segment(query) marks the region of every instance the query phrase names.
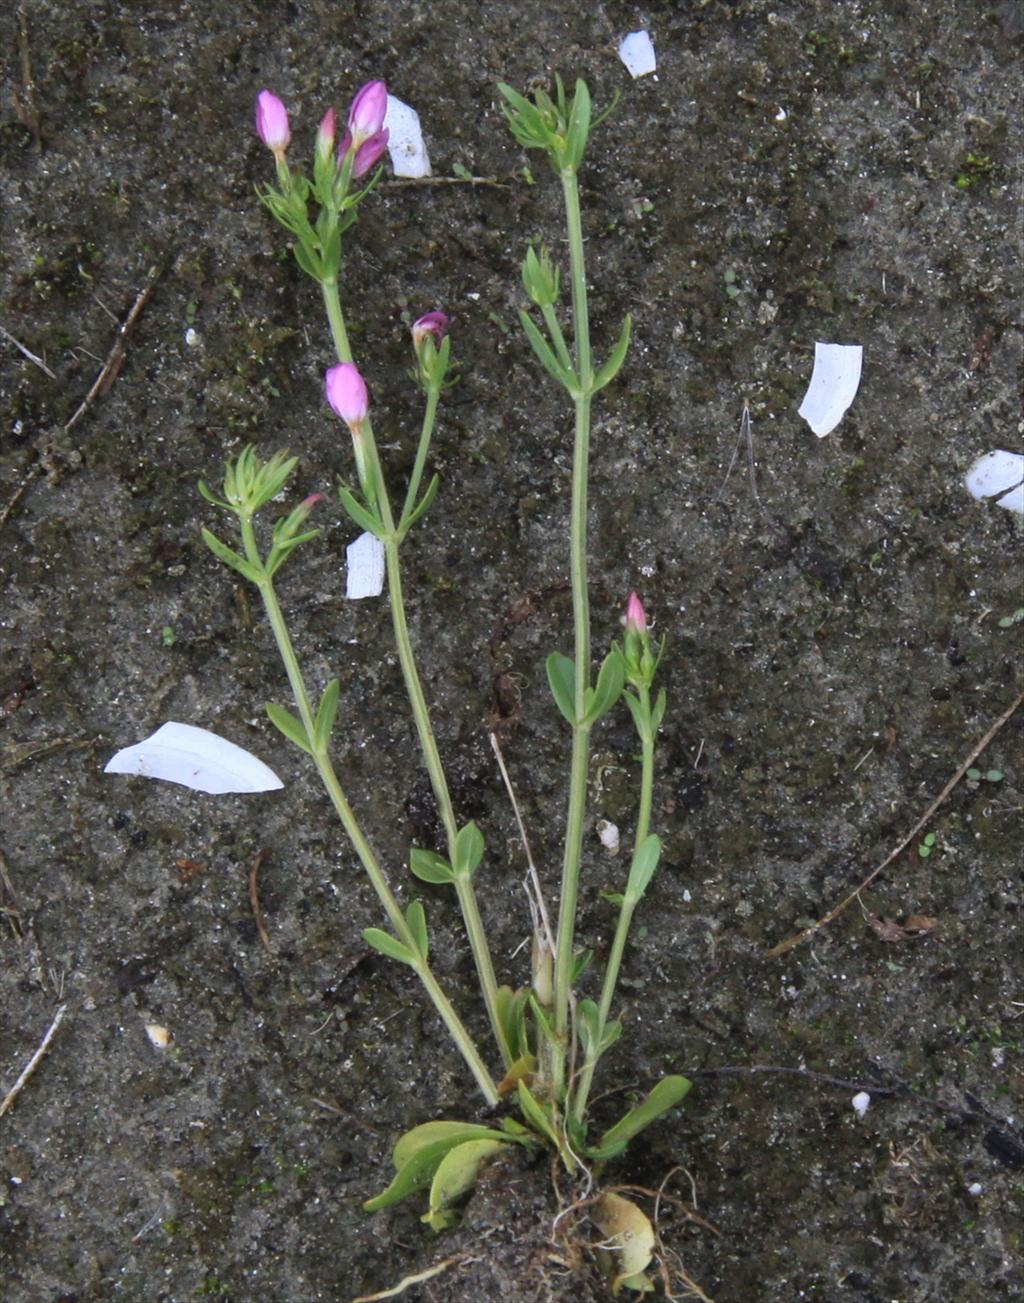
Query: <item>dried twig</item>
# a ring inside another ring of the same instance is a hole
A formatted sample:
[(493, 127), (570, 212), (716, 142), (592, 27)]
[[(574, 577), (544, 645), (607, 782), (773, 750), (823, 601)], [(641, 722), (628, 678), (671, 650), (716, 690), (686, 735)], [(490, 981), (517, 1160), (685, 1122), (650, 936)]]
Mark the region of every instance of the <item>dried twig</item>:
[(1023, 689), (969, 753), (939, 794), (892, 852), (851, 892), (825, 915), (812, 925), (768, 950), (765, 957), (771, 959), (779, 957), (795, 947), (835, 920), (906, 848), (922, 831), (941, 807), (975, 761), (1024, 702)]
[(256, 856), (248, 875), (248, 893), (253, 912), (256, 925), (261, 941), (268, 955), (273, 955), (273, 949), (263, 915), (260, 903), (258, 877), (260, 869), (270, 856), (270, 850), (262, 849)]
[(454, 1266), (475, 1261), (477, 1261), (465, 1254), (457, 1254), (421, 1272), (404, 1277), (397, 1285), (389, 1289), (368, 1295), (362, 1295), (352, 1299), (350, 1303), (375, 1303), (379, 1300), (385, 1300), (395, 1298), (414, 1286), (431, 1279)]
[(506, 190), (512, 189), (511, 184), (492, 177), (466, 176), (427, 176), (415, 178), (397, 178), (380, 183), (379, 189), (398, 189), (453, 185), (468, 185), (472, 187), (485, 187)]
[(47, 1051), (62, 1021), (68, 1007), (66, 1003), (58, 1008), (55, 1016), (43, 1039), (11, 1089), (0, 1104), (0, 1119), (4, 1116), (12, 1106)]
[(46, 364), (43, 360), (32, 352), (4, 327), (0, 324), (0, 334), (18, 349), (26, 358), (37, 366), (51, 379), (56, 380), (56, 375)]

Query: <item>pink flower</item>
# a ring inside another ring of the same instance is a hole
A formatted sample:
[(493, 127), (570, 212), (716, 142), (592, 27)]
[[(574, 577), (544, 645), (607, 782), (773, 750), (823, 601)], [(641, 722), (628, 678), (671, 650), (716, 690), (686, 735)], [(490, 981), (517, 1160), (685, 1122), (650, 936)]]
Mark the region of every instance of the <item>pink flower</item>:
[(350, 363), (340, 363), (327, 370), (325, 383), (327, 400), (335, 412), (353, 431), (358, 430), (368, 413), (369, 404), (367, 388), (363, 379), (355, 365)]
[(641, 601), (635, 592), (631, 592), (629, 596), (625, 618), (625, 626), (627, 631), (643, 635), (647, 632), (647, 623), (646, 614)]
[(347, 124), (350, 135), (349, 147), (354, 144), (357, 149), (365, 141), (381, 132), (387, 109), (387, 85), (381, 80), (375, 80), (367, 83), (357, 92), (350, 107)]
[(418, 349), (421, 344), (428, 336), (432, 337), (435, 345), (439, 345), (447, 333), (450, 322), (449, 316), (440, 311), (434, 311), (423, 315), (412, 325), (411, 329), (414, 345)]
[(380, 158), (388, 144), (389, 132), (382, 127), (387, 109), (387, 88), (383, 81), (377, 80), (365, 84), (356, 94), (350, 107), (346, 131), (340, 144), (338, 153), (339, 161), (354, 151), (352, 174), (356, 180), (369, 171)]
[(355, 179), (360, 178), (373, 167), (384, 153), (389, 139), (389, 131), (385, 129), (371, 136), (360, 145), (356, 151), (353, 165), (352, 174)]
[(325, 160), (329, 158), (334, 149), (336, 133), (336, 113), (333, 107), (327, 110), (322, 119), (318, 129), (316, 140), (316, 153), (317, 157)]
[(255, 113), (255, 128), (262, 142), (279, 157), (283, 156), (290, 140), (290, 129), (288, 115), (284, 105), (281, 100), (268, 90), (263, 89), (257, 97)]

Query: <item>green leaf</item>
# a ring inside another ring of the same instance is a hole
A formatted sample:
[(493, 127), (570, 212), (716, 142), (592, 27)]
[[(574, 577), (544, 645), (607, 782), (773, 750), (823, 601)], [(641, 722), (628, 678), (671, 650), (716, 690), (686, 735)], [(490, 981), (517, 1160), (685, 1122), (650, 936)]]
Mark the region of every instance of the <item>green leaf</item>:
[(264, 573), (223, 543), (207, 529), (203, 528), (201, 532), (204, 542), (217, 558), (252, 582), (259, 583)]
[(379, 952), (402, 963), (414, 965), (418, 962), (418, 957), (404, 944), (389, 934), (377, 928), (368, 928), (363, 930), (362, 935), (367, 944)]
[(593, 959), (593, 950), (585, 949), (576, 952), (573, 957), (570, 974), (570, 985), (575, 986), (582, 975), (590, 965)]
[(591, 700), (583, 721), (585, 725), (591, 725), (612, 709), (622, 695), (625, 679), (625, 671), (623, 655), (614, 647), (602, 662)]
[(273, 577), (294, 549), (303, 543), (319, 536), (321, 530), (315, 529), (274, 545), (267, 560), (265, 568), (268, 577)]
[(434, 884), (451, 884), (455, 878), (451, 865), (445, 858), (431, 851), (417, 848), (410, 848), (410, 871), (421, 881)]
[(198, 481), (198, 488), (201, 495), (204, 499), (213, 505), (230, 510), (235, 510), (229, 503), (218, 497), (210, 491), (203, 481)]
[(439, 476), (435, 473), (420, 500), (413, 509), (402, 528), (402, 536), (430, 509), (439, 489), (440, 483)]
[(457, 1144), (446, 1153), (435, 1171), (431, 1185), (428, 1212), (420, 1218), (438, 1232), (452, 1224), (453, 1214), (448, 1211), (450, 1205), (470, 1190), (475, 1183), (483, 1161), (510, 1147), (506, 1141), (493, 1139), (476, 1139)]
[(497, 988), (495, 995), (495, 1014), (511, 1057), (514, 1061), (520, 1059), (527, 1053), (528, 1045), (525, 1011), (528, 1004), (530, 992), (526, 989), (514, 990), (506, 985)]
[(401, 1166), (389, 1186), (380, 1194), (366, 1201), (363, 1206), (366, 1211), (377, 1211), (397, 1203), (430, 1183), (436, 1170), (447, 1153), (459, 1141), (446, 1139), (440, 1139), (432, 1143), (419, 1148)]
[(590, 127), (591, 111), (591, 102), (588, 87), (582, 79), (577, 79), (568, 124), (566, 148), (563, 164), (564, 168), (578, 169), (583, 159)]
[(655, 703), (651, 713), (651, 723), (652, 733), (656, 733), (661, 723), (665, 713), (667, 700), (665, 688), (661, 688), (658, 693)]
[(546, 670), (550, 688), (556, 704), (563, 715), (572, 726), (576, 724), (574, 699), (575, 693), (575, 669), (573, 660), (555, 651), (546, 659)]
[(642, 1103), (629, 1111), (620, 1121), (602, 1136), (600, 1142), (590, 1153), (590, 1157), (597, 1159), (607, 1159), (622, 1152), (632, 1138), (680, 1102), (691, 1088), (691, 1081), (679, 1075), (672, 1075), (664, 1078), (652, 1089)]
[(547, 1139), (556, 1149), (560, 1148), (559, 1138), (543, 1109), (522, 1080), (517, 1083), (517, 1096), (520, 1108), (524, 1118), (532, 1128)]
[(392, 1152), (392, 1159), (396, 1172), (405, 1167), (418, 1152), (443, 1142), (447, 1148), (476, 1139), (508, 1139), (508, 1135), (482, 1124), (466, 1123), (460, 1121), (434, 1120), (416, 1126), (399, 1137)]
[(518, 313), (522, 327), (538, 359), (551, 376), (571, 394), (575, 395), (579, 388), (576, 376), (561, 364), (551, 346), (527, 313), (521, 308)]
[(481, 861), (485, 850), (485, 841), (476, 823), (470, 822), (459, 830), (453, 848), (453, 872), (455, 877), (471, 877)]
[(659, 863), (662, 846), (661, 839), (657, 835), (649, 834), (634, 853), (626, 886), (626, 895), (634, 905), (641, 899), (647, 888)]
[(305, 728), (300, 720), (285, 708), (273, 703), (266, 703), (265, 708), (267, 714), (274, 726), (290, 741), (308, 754), (313, 754)]
[(328, 683), (321, 697), (316, 716), (314, 727), (314, 745), (317, 750), (323, 751), (327, 748), (334, 725), (337, 713), (339, 701), (340, 685), (338, 679), (333, 679)]
[(419, 900), (415, 898), (407, 907), (405, 913), (406, 920), (413, 935), (419, 955), (424, 960), (428, 959), (429, 949), (425, 908)]
[(318, 283), (322, 283), (324, 274), (323, 265), (318, 255), (310, 246), (303, 242), (301, 236), (292, 247), (294, 255), (301, 269)]
[(339, 486), (339, 499), (343, 508), (353, 521), (363, 529), (382, 539), (386, 531), (380, 518), (358, 502), (353, 493), (347, 487)]
[(578, 1031), (585, 1057), (588, 1061), (597, 1057), (597, 1046), (599, 1041), (600, 1023), (600, 1013), (598, 1005), (591, 999), (583, 999), (577, 1002), (576, 1012)]
[(607, 385), (617, 375), (625, 360), (630, 344), (632, 321), (631, 315), (627, 314), (622, 325), (619, 338), (612, 352), (595, 377), (590, 392), (595, 393)]

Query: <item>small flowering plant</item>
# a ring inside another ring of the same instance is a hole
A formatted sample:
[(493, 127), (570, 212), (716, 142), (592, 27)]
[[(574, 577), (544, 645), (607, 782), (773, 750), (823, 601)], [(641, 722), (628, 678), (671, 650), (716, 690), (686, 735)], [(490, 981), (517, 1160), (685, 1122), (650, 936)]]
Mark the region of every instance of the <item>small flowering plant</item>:
[[(434, 501), (440, 483), (436, 475), (422, 488), (439, 401), (450, 380), (450, 320), (442, 311), (429, 311), (412, 325), (413, 377), (426, 396), (414, 467), (404, 493), (393, 499), (375, 441), (367, 387), (351, 351), (339, 291), (343, 239), (378, 176), (370, 172), (385, 150), (387, 90), (381, 81), (368, 82), (355, 97), (338, 147), (333, 109), (325, 113), (316, 136), (311, 178), (288, 163), (290, 128), (286, 108), (267, 90), (257, 97), (256, 130), (275, 158), (277, 184), (260, 192), (267, 209), (290, 234), (299, 266), (319, 283), (337, 360), (325, 373), (325, 400), (352, 436), (354, 479), (339, 488), (341, 507), (359, 528), (373, 535), (383, 547), (395, 644), (420, 745), (444, 832), (443, 845), (410, 848), (408, 869), (416, 880), (452, 888), (460, 908), (494, 1045), (484, 1052), (471, 1036), (431, 965), (428, 924), (422, 901), (403, 902), (344, 791), (332, 754), (332, 733), (341, 705), (337, 679), (314, 692), (306, 680), (275, 590), (275, 573), (294, 551), (319, 533), (306, 527), (320, 495), (308, 497), (273, 526), (268, 544), (260, 542), (255, 517), (286, 488), (297, 461), (281, 451), (264, 463), (250, 447), (226, 467), (222, 496), (200, 486), (208, 501), (236, 516), (239, 537), (235, 547), (204, 530), (211, 551), (257, 587), (290, 684), (293, 703), (266, 707), (274, 725), (311, 759), (384, 911), (387, 927), (367, 929), (364, 940), (377, 951), (413, 970), (455, 1042), (488, 1107), (514, 1100), (519, 1114), (484, 1123), (443, 1120), (414, 1126), (394, 1146), (395, 1177), (366, 1207), (376, 1210), (429, 1186), (428, 1223), (439, 1230), (453, 1221), (452, 1202), (473, 1183), (480, 1162), (509, 1145), (551, 1147), (571, 1173), (583, 1174), (619, 1154), (637, 1133), (682, 1100), (690, 1085), (683, 1076), (666, 1076), (613, 1126), (595, 1135), (588, 1107), (598, 1062), (624, 1031), (612, 1012), (631, 921), (659, 864), (662, 843), (651, 827), (655, 748), (667, 696), (654, 686), (665, 643), (655, 647), (643, 605), (636, 593), (628, 595), (622, 639), (593, 667), (587, 581), (587, 489), (592, 403), (623, 365), (631, 340), (628, 316), (607, 358), (595, 360), (590, 340), (578, 177), (592, 124), (589, 91), (580, 80), (570, 96), (559, 79), (554, 98), (539, 92), (531, 101), (502, 84), (504, 111), (517, 142), (546, 154), (563, 187), (571, 308), (562, 310), (562, 271), (546, 249), (528, 248), (522, 266), (523, 287), (535, 310), (519, 312), (524, 334), (545, 371), (565, 392), (573, 413), (573, 482), (568, 551), (573, 601), (574, 655), (553, 652), (545, 664), (551, 695), (569, 731), (569, 782), (557, 917), (552, 920), (539, 874), (530, 864), (531, 971), (522, 985), (499, 984), (477, 903), (477, 882), (488, 854), (484, 831), (458, 817), (436, 741), (404, 610), (401, 561), (408, 534)], [(577, 949), (574, 935), (582, 865), (590, 738), (605, 716), (625, 702), (640, 744), (640, 784), (630, 864), (621, 892), (610, 897), (620, 912), (597, 1000), (576, 996), (577, 985), (591, 958)], [(634, 1256), (619, 1282), (644, 1289), (646, 1279)]]

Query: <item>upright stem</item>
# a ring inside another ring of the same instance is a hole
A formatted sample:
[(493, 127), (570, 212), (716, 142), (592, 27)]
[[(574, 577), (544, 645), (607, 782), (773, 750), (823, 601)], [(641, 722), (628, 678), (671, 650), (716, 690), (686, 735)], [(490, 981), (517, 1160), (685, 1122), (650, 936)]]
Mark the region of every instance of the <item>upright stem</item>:
[[(384, 543), (391, 613), (396, 647), (421, 749), (445, 832), (449, 859), (453, 857), (458, 825), (417, 667), (406, 618), (399, 553), (401, 544), (381, 469), (371, 422), (367, 417), (363, 429), (372, 471), (379, 488), (377, 506), (385, 532)], [(497, 981), (472, 882), (469, 878), (456, 878), (455, 886), (492, 1031), (506, 1067), (511, 1064), (511, 1056), (497, 1012)], [(329, 280), (322, 283), (323, 296), (337, 354), (342, 362), (353, 362), (336, 282)], [(428, 440), (422, 435), (413, 474), (421, 476)], [(424, 432), (429, 436), (437, 403), (435, 395), (424, 420)], [(403, 519), (410, 508), (407, 498)]]
[[(608, 1019), (628, 936), (637, 901), (627, 893), (622, 900), (615, 934), (605, 971), (599, 1008), (598, 1031), (580, 1075), (574, 1098), (573, 1115), (579, 1120), (583, 1120), (599, 1053), (599, 1047)], [(633, 850), (634, 854), (648, 837), (653, 793), (654, 755), (654, 734), (651, 728), (641, 735), (642, 749), (641, 791)], [(647, 685), (639, 684), (637, 690), (644, 713), (650, 719), (650, 693)]]
[[(417, 943), (398, 901), (388, 884), (382, 869), (349, 804), (326, 751), (314, 745), (314, 711), (272, 580), (268, 577), (259, 581), (259, 591), (292, 691), (294, 699), (309, 740), (317, 770), (346, 832), (398, 937), (415, 954), (419, 953)], [(425, 960), (420, 960), (414, 967), (489, 1104), (497, 1103), (499, 1097), (493, 1081), (471, 1038)], [(255, 565), (262, 566), (251, 519), (243, 516), (240, 521), (246, 558)]]
[[(576, 171), (562, 172), (569, 248), (574, 336), (574, 357), (576, 380), (570, 559), (575, 645), (574, 709), (577, 722), (583, 720), (591, 674), (589, 607), (587, 579), (587, 507), (592, 371), (583, 242)], [(575, 923), (587, 789), (589, 750), (589, 727), (579, 722), (573, 726), (569, 799), (566, 824), (555, 961), (554, 1024), (557, 1041), (553, 1053), (553, 1089), (557, 1098), (565, 1097), (569, 1028), (569, 1007)]]

